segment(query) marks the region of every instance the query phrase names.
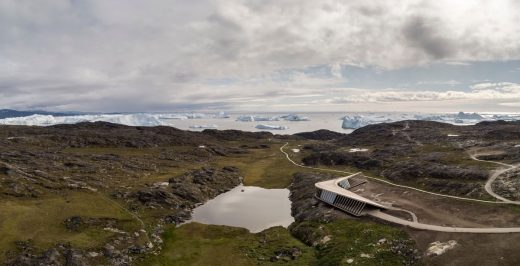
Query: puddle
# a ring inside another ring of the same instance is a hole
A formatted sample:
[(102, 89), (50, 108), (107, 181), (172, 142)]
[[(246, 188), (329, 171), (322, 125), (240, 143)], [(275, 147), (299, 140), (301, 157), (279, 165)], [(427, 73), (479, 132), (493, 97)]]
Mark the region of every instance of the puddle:
[(286, 227), (292, 223), (294, 219), (291, 215), (291, 203), (289, 199), (289, 189), (266, 189), (258, 187), (238, 185), (240, 186), (218, 196), (193, 210), (192, 221), (206, 224), (225, 225), (246, 228), (251, 232), (255, 233), (274, 226), (282, 226)]

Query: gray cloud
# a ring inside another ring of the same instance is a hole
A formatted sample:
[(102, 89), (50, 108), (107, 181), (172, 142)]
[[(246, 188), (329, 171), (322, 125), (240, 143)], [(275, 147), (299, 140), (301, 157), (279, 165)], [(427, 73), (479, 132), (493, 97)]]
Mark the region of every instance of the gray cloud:
[(435, 27), (440, 23), (438, 20), (430, 19), (423, 17), (411, 17), (405, 24), (403, 28), (403, 33), (408, 43), (413, 47), (419, 49), (434, 59), (444, 59), (456, 54), (457, 45), (453, 41), (446, 38), (441, 31), (442, 30)]
[[(347, 82), (335, 66), (332, 76), (302, 72), (310, 67), (318, 65), (338, 66), (345, 64), (373, 67), (382, 70), (418, 67), (441, 61), (454, 62), (520, 59), (520, 16), (510, 4), (487, 1), (454, 4), (450, 1), (356, 1), (266, 0), (262, 1), (222, 0), (213, 1), (155, 0), (146, 1), (64, 0), (0, 0), (0, 103), (1, 107), (118, 111), (165, 110), (183, 107), (233, 108), (238, 104), (229, 99), (252, 99), (256, 97), (277, 100), (300, 94), (318, 94), (329, 88), (342, 86)], [(234, 84), (214, 84), (210, 81), (232, 79)]]

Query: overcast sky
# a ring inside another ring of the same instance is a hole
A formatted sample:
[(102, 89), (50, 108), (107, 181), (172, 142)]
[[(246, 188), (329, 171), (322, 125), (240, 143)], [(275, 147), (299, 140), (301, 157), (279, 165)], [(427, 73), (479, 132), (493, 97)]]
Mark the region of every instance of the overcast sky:
[(510, 112), (520, 110), (520, 0), (458, 1), (448, 0), (414, 1), (275, 0), (227, 1), (145, 0), (0, 0), (0, 108), (90, 111), (168, 111), (191, 110), (304, 111), (497, 111)]

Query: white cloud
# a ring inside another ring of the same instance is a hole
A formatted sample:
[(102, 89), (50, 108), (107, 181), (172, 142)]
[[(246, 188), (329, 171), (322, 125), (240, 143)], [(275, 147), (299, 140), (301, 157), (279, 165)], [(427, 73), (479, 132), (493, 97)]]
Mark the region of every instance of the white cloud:
[(444, 81), (423, 81), (417, 82), (417, 85), (446, 85), (453, 86), (461, 84), (461, 82), (454, 80), (446, 80)]
[[(368, 91), (359, 90), (355, 91), (347, 89), (344, 94), (352, 93), (348, 96), (338, 97), (331, 98), (333, 103), (357, 103), (368, 102), (372, 103), (377, 102), (400, 102), (415, 101), (419, 102), (424, 101), (439, 101), (462, 100), (505, 100), (520, 99), (520, 84), (503, 82), (505, 83), (483, 83), (474, 85), (472, 91), (454, 91), (450, 90), (446, 91), (420, 91), (398, 90)], [(506, 106), (508, 104), (502, 104)]]

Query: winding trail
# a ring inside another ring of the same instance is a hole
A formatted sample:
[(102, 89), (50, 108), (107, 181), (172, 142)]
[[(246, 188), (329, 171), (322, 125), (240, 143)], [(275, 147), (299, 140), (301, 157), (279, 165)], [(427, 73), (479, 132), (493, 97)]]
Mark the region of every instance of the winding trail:
[[(442, 232), (461, 233), (501, 234), (510, 233), (520, 233), (520, 227), (495, 227), (481, 228), (459, 227), (442, 226), (422, 223), (418, 222), (416, 214), (408, 210), (392, 207), (390, 209), (407, 212), (411, 215), (412, 221), (407, 220), (376, 210), (369, 211), (367, 214), (373, 217), (389, 222), (417, 229)], [(511, 165), (499, 162), (495, 162), (482, 160), (476, 158), (475, 155), (470, 155), (472, 159), (479, 161), (494, 163), (509, 167), (505, 169), (497, 171), (492, 175), (486, 183), (486, 191), (492, 196), (502, 201), (488, 201), (442, 194), (419, 189), (417, 188), (396, 184), (388, 181), (373, 177), (365, 176), (367, 178), (394, 186), (413, 190), (441, 197), (451, 198), (460, 200), (480, 202), (484, 203), (503, 204), (513, 204), (520, 205), (520, 202), (508, 200), (493, 192), (491, 188), (491, 184), (497, 177), (506, 172), (519, 167), (520, 165)], [(353, 174), (350, 172), (332, 169), (318, 168), (302, 165), (297, 163), (290, 158), (289, 154), (282, 149), (290, 143), (286, 142), (283, 146), (280, 147), (280, 151), (284, 154), (289, 161), (296, 166), (311, 169), (338, 172), (348, 174)]]
[[(483, 200), (471, 198), (449, 195), (433, 192), (409, 186), (397, 184), (389, 181), (374, 177), (363, 175), (367, 178), (375, 181), (402, 188), (413, 190), (424, 193), (441, 197), (449, 198), (468, 201), (496, 204), (509, 204), (508, 202), (502, 201), (495, 201)], [(307, 166), (299, 164), (292, 160), (287, 152), (284, 151), (284, 148), (290, 143), (286, 142), (283, 146), (280, 147), (280, 150), (286, 157), (291, 163), (299, 167), (310, 169), (325, 171), (335, 172), (347, 174), (354, 174), (351, 172), (333, 169), (321, 168)]]
[(378, 210), (375, 210), (368, 213), (369, 215), (389, 222), (406, 226), (417, 229), (433, 231), (441, 232), (462, 233), (485, 233), (489, 234), (506, 233), (520, 233), (520, 227), (500, 228), (495, 227), (481, 228), (457, 227), (440, 226), (438, 225), (425, 224), (414, 221), (410, 221), (393, 216), (382, 212)]
[(518, 168), (520, 164), (513, 165), (500, 162), (484, 160), (480, 159), (477, 158), (478, 155), (485, 155), (483, 154), (470, 153), (469, 155), (473, 160), (497, 164), (506, 167), (505, 169), (499, 169), (494, 171), (494, 172), (487, 181), (484, 188), (488, 194), (501, 201), (505, 203), (511, 204), (520, 205), (520, 201), (516, 201), (510, 200), (501, 196), (497, 194), (493, 191), (492, 186), (493, 182), (500, 176), (505, 173)]

